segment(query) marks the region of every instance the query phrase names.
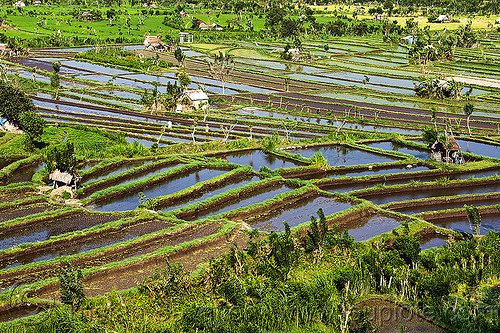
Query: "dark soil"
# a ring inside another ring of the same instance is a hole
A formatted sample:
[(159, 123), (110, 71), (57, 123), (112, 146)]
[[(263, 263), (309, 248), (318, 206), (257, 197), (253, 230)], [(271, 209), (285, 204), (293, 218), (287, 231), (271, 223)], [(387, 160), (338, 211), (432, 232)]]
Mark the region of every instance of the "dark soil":
[(58, 206), (54, 205), (44, 202), (40, 203), (29, 204), (21, 205), (23, 204), (13, 206), (12, 208), (6, 211), (0, 211), (0, 222), (3, 222), (17, 218), (48, 211), (52, 211), (61, 208)]
[[(128, 289), (136, 286), (146, 277), (152, 274), (156, 268), (166, 268), (166, 258), (171, 263), (180, 262), (186, 270), (193, 271), (201, 264), (208, 261), (211, 258), (217, 257), (227, 252), (235, 243), (241, 248), (246, 246), (248, 238), (245, 234), (236, 232), (231, 235), (224, 235), (211, 240), (172, 252), (163, 257), (155, 257), (126, 266), (122, 266), (100, 271), (84, 278), (85, 290), (86, 296), (92, 297), (100, 295), (113, 290), (119, 290)], [(42, 298), (59, 300), (59, 296), (57, 291), (59, 287), (58, 282), (44, 287), (36, 293)]]
[(431, 333), (450, 333), (452, 332), (395, 303), (385, 300), (376, 298), (372, 298), (361, 302), (355, 306), (355, 310), (366, 309), (366, 308), (370, 309), (370, 319), (371, 323), (377, 325), (380, 333), (396, 333), (400, 332), (400, 327), (404, 325), (404, 332), (411, 333), (418, 333), (422, 332)]
[(11, 202), (18, 200), (38, 196), (42, 197), (35, 192), (28, 191), (30, 192), (19, 193), (17, 192), (10, 193), (0, 194), (0, 203), (4, 203)]

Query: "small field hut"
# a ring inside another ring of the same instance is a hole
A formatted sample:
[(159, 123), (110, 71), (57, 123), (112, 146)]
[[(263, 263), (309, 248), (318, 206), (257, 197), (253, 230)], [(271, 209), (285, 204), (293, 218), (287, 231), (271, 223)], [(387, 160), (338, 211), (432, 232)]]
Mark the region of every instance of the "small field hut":
[(146, 49), (154, 51), (169, 51), (171, 52), (176, 50), (175, 46), (168, 45), (161, 41), (160, 36), (160, 35), (156, 36), (148, 35), (145, 36), (144, 44)]
[(199, 109), (205, 110), (210, 107), (209, 103), (209, 99), (206, 93), (199, 89), (195, 90), (187, 90), (179, 97), (179, 101), (184, 101), (187, 99), (190, 103), (177, 103), (177, 112), (184, 111), (188, 111), (194, 108)]
[(49, 175), (49, 179), (53, 181), (53, 184), (54, 188), (58, 188), (60, 186), (69, 186), (74, 190), (76, 191), (78, 184), (81, 179), (81, 178), (76, 171), (73, 175), (67, 172), (62, 172), (57, 169), (54, 172)]

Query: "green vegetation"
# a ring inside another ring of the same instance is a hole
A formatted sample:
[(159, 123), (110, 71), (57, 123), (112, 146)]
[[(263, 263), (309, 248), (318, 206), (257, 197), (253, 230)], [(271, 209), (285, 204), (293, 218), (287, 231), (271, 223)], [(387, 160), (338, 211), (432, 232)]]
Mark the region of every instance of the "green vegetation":
[(116, 65), (123, 68), (140, 70), (145, 71), (159, 71), (167, 69), (173, 66), (173, 64), (157, 58), (141, 58), (133, 52), (125, 51), (117, 47), (106, 47), (104, 48), (95, 48), (85, 52), (76, 54), (76, 58), (86, 59), (95, 62), (113, 65)]
[[(498, 216), (497, 207), (483, 205), (498, 198), (498, 192), (482, 193), (483, 186), (495, 191), (499, 139), (498, 27), (494, 25), (497, 1), (480, 4), (411, 3), (386, 1), (372, 4), (270, 3), (260, 1), (165, 3), (68, 3), (58, 0), (50, 5), (0, 6), (0, 42), (8, 45), (0, 70), (0, 111), (28, 134), (0, 133), (0, 182), (10, 185), (0, 187), (0, 231), (5, 249), (0, 251), (0, 308), (16, 312), (21, 306), (44, 307), (48, 302), (31, 297), (53, 298), (59, 288), (63, 303), (52, 301), (44, 313), (0, 325), (0, 331), (40, 332), (60, 330), (71, 332), (374, 332), (378, 329), (362, 302), (394, 302), (455, 332), (498, 331), (499, 232), (482, 233), (487, 219)], [(468, 147), (460, 155), (465, 164), (445, 164), (427, 160), (425, 149), (442, 134)], [(74, 194), (41, 186), (54, 169), (83, 175), (81, 186)], [(122, 47), (126, 43), (142, 44), (145, 35), (157, 35), (166, 45), (177, 47), (180, 31), (192, 32), (195, 40), (169, 52)], [(211, 107), (176, 112), (178, 103), (190, 105), (188, 98), (179, 101), (182, 92), (195, 84), (208, 93)], [(322, 199), (351, 207), (326, 216), (322, 209), (308, 223), (302, 219), (311, 202), (319, 206)], [(279, 228), (270, 217), (291, 209), (298, 215), (284, 223), (284, 232), (260, 233), (250, 228)], [(90, 213), (94, 204), (125, 199), (128, 212)], [(456, 218), (471, 234), (438, 227), (429, 222)], [(96, 46), (74, 56), (71, 50), (35, 49), (42, 46), (59, 48), (78, 45)], [(198, 172), (207, 168), (228, 171), (203, 182)], [(396, 200), (380, 206), (371, 198), (402, 193)], [(305, 159), (300, 149), (333, 148)], [(415, 194), (420, 198), (439, 190), (447, 196), (403, 201)], [(356, 156), (376, 155), (394, 162), (381, 163)], [(12, 301), (21, 291), (30, 296), (28, 302)], [(353, 241), (367, 229), (372, 238), (362, 242)], [(414, 323), (410, 320), (396, 330), (409, 331)], [(448, 15), (449, 23), (436, 23), (440, 14)], [(194, 218), (216, 210), (221, 213), (202, 219)], [(184, 177), (195, 185), (182, 188)], [(415, 207), (413, 216), (401, 213)], [(290, 162), (302, 166), (285, 169)], [(420, 251), (423, 246), (442, 246)], [(180, 183), (182, 191), (171, 190)]]
[(31, 99), (22, 91), (14, 87), (7, 83), (2, 81), (0, 84), (0, 109), (2, 113), (7, 119), (26, 133), (30, 143), (42, 134), (45, 124), (45, 122), (40, 115), (35, 112), (35, 107)]

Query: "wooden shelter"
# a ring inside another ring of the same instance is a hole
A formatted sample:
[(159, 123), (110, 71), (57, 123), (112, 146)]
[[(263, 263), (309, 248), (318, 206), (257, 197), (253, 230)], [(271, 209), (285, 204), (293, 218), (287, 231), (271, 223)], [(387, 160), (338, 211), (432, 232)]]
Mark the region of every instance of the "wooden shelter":
[(180, 44), (187, 43), (193, 43), (194, 37), (191, 33), (187, 32), (180, 32), (179, 35), (179, 42)]
[(82, 177), (78, 175), (79, 174), (75, 172), (73, 175), (67, 172), (62, 172), (57, 169), (54, 172), (49, 175), (49, 179), (53, 181), (53, 184), (54, 188), (58, 188), (60, 186), (68, 186), (72, 187), (72, 189), (76, 190), (78, 184)]
[(169, 45), (168, 45), (161, 41), (160, 36), (161, 35), (154, 36), (150, 35), (146, 35), (145, 37), (144, 44), (146, 49), (154, 51), (175, 51), (177, 47)]
[(442, 161), (448, 162), (452, 161), (452, 158), (459, 162), (458, 154), (461, 149), (453, 136), (447, 137), (445, 144), (438, 139), (434, 144), (430, 146), (431, 152), (431, 158), (439, 162), (444, 162)]

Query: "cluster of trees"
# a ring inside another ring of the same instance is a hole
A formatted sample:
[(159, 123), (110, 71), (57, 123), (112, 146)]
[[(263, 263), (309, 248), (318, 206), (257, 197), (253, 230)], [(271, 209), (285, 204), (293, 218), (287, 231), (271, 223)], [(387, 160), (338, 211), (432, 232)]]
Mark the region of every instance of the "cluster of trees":
[(463, 91), (465, 87), (465, 83), (457, 81), (453, 79), (448, 81), (440, 79), (439, 77), (424, 76), (419, 78), (419, 82), (415, 84), (415, 88), (414, 89), (417, 96), (423, 97), (440, 98), (440, 99), (447, 98), (453, 98), (459, 100), (465, 95), (466, 98), (468, 98), (472, 92), (472, 88), (469, 88), (463, 95)]
[(16, 125), (22, 130), (24, 131), (30, 143), (42, 134), (45, 126), (45, 121), (41, 116), (36, 113), (36, 108), (29, 96), (19, 89), (14, 87), (8, 83), (4, 82), (0, 82), (0, 113), (4, 115), (9, 121)]
[(77, 161), (74, 151), (74, 145), (70, 142), (64, 142), (60, 144), (48, 147), (45, 151), (44, 157), (44, 161), (46, 170), (50, 173), (57, 169), (62, 172), (74, 173)]
[(405, 32), (411, 33), (414, 38), (414, 43), (409, 46), (408, 56), (415, 63), (424, 65), (431, 61), (442, 60), (453, 60), (454, 56), (454, 51), (456, 47), (460, 47), (469, 48), (474, 46), (478, 42), (477, 35), (472, 29), (472, 22), (470, 21), (465, 25), (450, 33), (436, 32), (432, 34), (428, 25), (421, 30), (414, 21), (408, 20)]
[(124, 50), (118, 47), (98, 47), (87, 51), (79, 53), (75, 56), (78, 58), (86, 59), (97, 62), (112, 64), (135, 69), (155, 71), (169, 68), (174, 65), (170, 62), (166, 62), (165, 60), (159, 59), (159, 56), (148, 58), (144, 57), (142, 58), (132, 52)]
[(404, 29), (395, 22), (373, 22), (359, 21), (344, 15), (338, 16), (333, 20), (327, 23), (321, 23), (317, 22), (313, 10), (308, 7), (304, 10), (304, 14), (298, 19), (288, 16), (289, 13), (282, 7), (274, 6), (266, 14), (265, 28), (271, 33), (284, 38), (291, 36), (298, 36), (306, 32), (312, 34), (319, 34), (323, 33), (330, 36), (339, 36), (350, 35), (363, 36), (375, 33), (390, 34), (400, 34)]

